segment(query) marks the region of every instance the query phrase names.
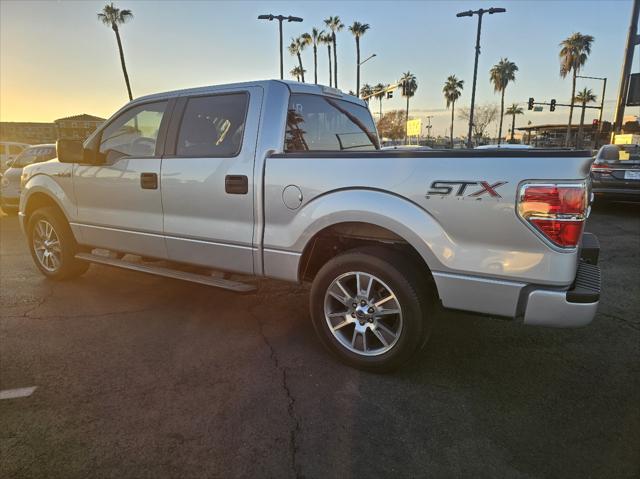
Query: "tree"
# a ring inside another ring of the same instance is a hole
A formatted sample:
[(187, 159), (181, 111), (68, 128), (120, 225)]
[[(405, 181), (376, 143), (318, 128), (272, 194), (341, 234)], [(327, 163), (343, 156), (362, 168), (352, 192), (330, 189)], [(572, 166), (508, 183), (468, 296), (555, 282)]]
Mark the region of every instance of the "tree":
[(337, 52), (337, 44), (336, 33), (342, 30), (344, 26), (338, 16), (331, 16), (324, 20), (325, 24), (331, 31), (331, 36), (333, 47), (334, 78), (334, 82), (333, 86), (338, 89), (338, 75)]
[[(485, 132), (490, 125), (490, 124), (494, 122), (498, 114), (498, 107), (495, 105), (483, 105), (479, 106), (476, 106), (474, 110), (474, 122), (472, 126), (472, 133), (474, 138), (479, 142), (485, 137)], [(470, 110), (469, 108), (463, 108), (459, 111), (458, 118), (469, 122)]]
[(378, 121), (377, 126), (378, 131), (381, 138), (388, 138), (394, 140), (402, 139), (406, 134), (405, 113), (401, 110), (394, 110), (385, 113)]
[(316, 84), (318, 83), (317, 74), (317, 46), (322, 43), (322, 39), (324, 35), (324, 30), (320, 30), (314, 26), (311, 31), (311, 34), (307, 33), (303, 34), (305, 41), (313, 47), (314, 67), (314, 83)]
[(296, 78), (297, 81), (300, 81), (302, 77), (302, 82), (304, 82), (304, 74), (306, 71), (299, 66), (295, 66), (290, 72), (291, 75)]
[(571, 128), (575, 97), (576, 95), (576, 79), (577, 75), (586, 62), (591, 50), (591, 46), (594, 41), (594, 37), (590, 35), (584, 35), (578, 32), (573, 34), (559, 44), (561, 48), (559, 55), (560, 59), (560, 76), (565, 79), (567, 75), (572, 74), (572, 88), (570, 110), (565, 144), (568, 148), (570, 142)]
[(104, 6), (102, 11), (97, 14), (98, 19), (105, 25), (111, 27), (116, 36), (123, 73), (130, 102), (133, 99), (131, 89), (130, 83), (126, 67), (122, 44), (119, 32), (119, 26), (125, 23), (129, 20), (133, 19), (133, 14), (131, 10), (121, 10), (111, 3)]
[(512, 115), (512, 125), (511, 130), (510, 141), (513, 142), (514, 140), (515, 123), (516, 115), (524, 114), (524, 112), (523, 108), (518, 105), (519, 104), (514, 103), (505, 111), (505, 115)]
[[(370, 85), (365, 83), (360, 90), (360, 97), (364, 98), (369, 96), (373, 93), (373, 89)], [(365, 100), (368, 104), (370, 99), (370, 97)]]
[(360, 92), (360, 37), (366, 33), (366, 31), (370, 29), (370, 25), (354, 21), (352, 25), (349, 27), (349, 31), (354, 35), (356, 44), (356, 67), (357, 73), (356, 88), (356, 92)]
[(331, 87), (333, 83), (332, 78), (332, 57), (331, 52), (333, 40), (331, 34), (325, 32), (319, 39), (319, 43), (326, 45), (328, 50), (328, 55), (329, 77), (329, 86)]
[[(417, 80), (415, 75), (408, 71), (409, 72), (404, 73), (400, 80), (402, 87), (402, 96), (406, 97), (406, 121), (410, 120), (409, 119), (409, 99), (414, 96), (417, 89)], [(405, 143), (407, 138), (405, 133)]]
[(454, 114), (455, 102), (461, 97), (464, 81), (459, 79), (454, 75), (449, 75), (442, 90), (446, 100), (446, 107), (451, 106), (451, 118), (450, 139), (451, 149), (454, 145)]
[(374, 94), (375, 98), (379, 100), (379, 119), (382, 118), (382, 102), (385, 97), (386, 93), (385, 91), (388, 86), (382, 83), (377, 83), (373, 88), (376, 93)]
[(296, 38), (292, 38), (288, 50), (291, 55), (297, 56), (300, 75), (303, 83), (305, 82), (304, 75), (306, 71), (303, 67), (301, 56), (301, 53), (308, 44), (307, 40), (302, 35)]
[(505, 90), (509, 83), (515, 81), (515, 74), (518, 70), (517, 65), (506, 58), (503, 58), (495, 65), (490, 69), (490, 81), (493, 83), (495, 92), (501, 92), (500, 117), (498, 133), (498, 145), (501, 143), (504, 112), (504, 102)]
[(576, 146), (581, 148), (583, 137), (582, 139), (584, 122), (586, 107), (587, 103), (594, 102), (596, 101), (597, 97), (592, 91), (593, 90), (585, 88), (578, 92), (574, 98), (575, 102), (580, 103), (582, 108), (581, 115), (580, 123), (578, 133), (578, 137), (576, 141)]

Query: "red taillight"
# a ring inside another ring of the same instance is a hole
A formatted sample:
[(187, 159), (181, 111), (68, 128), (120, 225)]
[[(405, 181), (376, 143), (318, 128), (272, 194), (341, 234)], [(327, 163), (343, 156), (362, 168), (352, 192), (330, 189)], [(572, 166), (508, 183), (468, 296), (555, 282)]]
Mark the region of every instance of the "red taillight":
[(518, 212), (521, 217), (530, 224), (544, 236), (558, 246), (569, 248), (576, 247), (581, 236), (588, 207), (586, 188), (586, 184), (526, 184), (521, 187), (518, 203)]
[(593, 163), (591, 166), (591, 171), (596, 172), (602, 174), (607, 174), (611, 173), (611, 169), (607, 164), (599, 163)]

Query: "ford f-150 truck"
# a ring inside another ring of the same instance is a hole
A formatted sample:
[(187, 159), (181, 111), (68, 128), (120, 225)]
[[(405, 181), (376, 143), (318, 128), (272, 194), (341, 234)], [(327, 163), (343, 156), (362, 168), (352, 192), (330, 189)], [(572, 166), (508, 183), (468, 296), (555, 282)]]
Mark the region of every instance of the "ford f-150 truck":
[(219, 271), (310, 283), (310, 315), (321, 342), (345, 363), (380, 372), (400, 366), (427, 342), (436, 305), (495, 316), (521, 319), (526, 324), (564, 327), (585, 326), (595, 316), (600, 294), (597, 238), (582, 233), (590, 206), (589, 170), (592, 159), (588, 152), (565, 150), (467, 150), (381, 151), (374, 121), (364, 101), (327, 87), (274, 80), (175, 91), (138, 98), (120, 109), (83, 143), (60, 139), (57, 145), (58, 159), (24, 168), (19, 216), (36, 266), (50, 279), (67, 279), (81, 274), (94, 262), (246, 292), (256, 287)]

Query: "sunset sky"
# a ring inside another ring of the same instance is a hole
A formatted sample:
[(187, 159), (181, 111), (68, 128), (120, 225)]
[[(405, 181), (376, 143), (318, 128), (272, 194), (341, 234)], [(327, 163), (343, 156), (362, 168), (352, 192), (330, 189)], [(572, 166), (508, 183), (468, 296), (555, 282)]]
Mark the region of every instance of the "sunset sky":
[[(532, 1), (448, 2), (422, 1), (312, 2), (138, 1), (116, 1), (116, 6), (133, 10), (135, 18), (120, 29), (134, 96), (188, 87), (278, 77), (277, 22), (257, 21), (260, 13), (289, 14), (304, 17), (303, 24), (285, 24), (285, 41), (321, 24), (328, 15), (338, 15), (347, 26), (355, 20), (370, 24), (371, 28), (360, 40), (363, 59), (374, 52), (378, 56), (362, 66), (362, 83), (393, 83), (408, 69), (417, 76), (419, 87), (411, 105), (414, 116), (435, 115), (433, 134), (443, 134), (449, 117), (441, 91), (447, 75), (454, 74), (466, 81), (460, 107), (470, 102), (476, 19), (454, 17), (458, 11), (494, 6), (507, 8), (507, 13), (484, 17), (477, 100), (480, 104), (500, 101), (489, 82), (488, 70), (503, 56), (519, 65), (516, 82), (507, 89), (506, 102), (525, 104), (530, 95), (541, 101), (556, 98), (558, 102), (569, 102), (571, 81), (559, 78), (558, 43), (575, 31), (595, 36), (593, 51), (582, 74), (609, 78), (606, 97), (605, 119), (612, 118), (631, 9), (631, 1)], [(0, 1), (0, 121), (47, 121), (81, 112), (106, 117), (127, 101), (114, 33), (95, 19), (105, 2), (87, 1)], [(339, 87), (345, 91), (355, 88), (355, 41), (346, 28), (338, 35)], [(526, 113), (517, 123), (566, 122), (569, 111), (560, 108), (554, 113)], [(327, 82), (327, 53), (324, 47), (319, 51), (319, 81)], [(314, 77), (311, 48), (302, 53), (308, 79)], [(602, 82), (581, 80), (577, 88), (591, 87), (600, 99)], [(383, 104), (383, 110), (404, 108), (404, 99), (397, 97)], [(297, 63), (285, 50), (286, 73)], [(636, 51), (633, 71), (638, 72), (639, 55)], [(627, 108), (627, 114), (640, 114), (640, 108)], [(462, 122), (457, 123), (458, 134), (463, 134)], [(588, 112), (588, 122), (597, 114)]]

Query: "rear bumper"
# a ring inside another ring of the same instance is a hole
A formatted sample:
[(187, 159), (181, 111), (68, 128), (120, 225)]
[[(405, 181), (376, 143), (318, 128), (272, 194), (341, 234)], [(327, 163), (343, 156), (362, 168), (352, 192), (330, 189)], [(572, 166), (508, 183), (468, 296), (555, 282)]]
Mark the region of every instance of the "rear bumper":
[(557, 327), (580, 327), (589, 324), (596, 315), (600, 297), (601, 281), (600, 269), (597, 265), (588, 263), (582, 259), (579, 265), (575, 281), (571, 289), (564, 291), (558, 291), (538, 289), (529, 292), (524, 315), (524, 324), (529, 325)]
[(525, 283), (437, 272), (432, 272), (443, 307), (468, 311), (495, 316), (514, 318), (524, 318), (524, 324), (554, 327), (578, 327), (588, 325), (595, 317), (599, 302), (601, 285), (600, 270), (597, 265), (600, 246), (594, 234), (585, 233), (581, 241), (579, 265), (573, 282), (568, 288), (548, 287)]

